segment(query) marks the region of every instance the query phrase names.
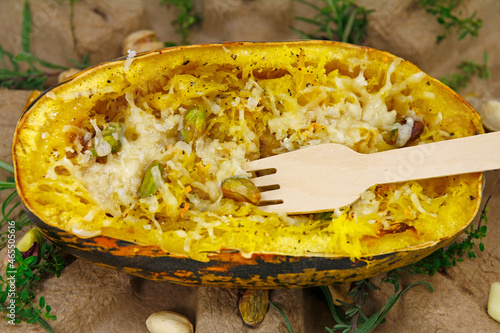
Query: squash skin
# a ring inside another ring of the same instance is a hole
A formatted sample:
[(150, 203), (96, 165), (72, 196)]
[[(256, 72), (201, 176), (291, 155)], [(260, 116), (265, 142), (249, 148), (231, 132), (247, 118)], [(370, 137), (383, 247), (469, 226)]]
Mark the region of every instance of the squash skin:
[[(447, 245), (469, 225), (473, 218), (473, 215), (460, 231), (443, 239), (404, 250), (359, 259), (355, 263), (348, 257), (306, 256), (289, 256), (281, 254), (265, 254), (255, 253), (249, 258), (244, 257), (239, 251), (229, 250), (211, 254), (208, 262), (197, 261), (181, 255), (166, 253), (158, 246), (149, 246), (137, 244), (105, 236), (82, 238), (55, 227), (42, 220), (30, 206), (28, 198), (23, 197), (23, 192), (20, 186), (19, 173), (16, 171), (16, 184), (30, 218), (41, 230), (45, 236), (74, 255), (102, 266), (113, 268), (148, 279), (167, 281), (185, 285), (200, 285), (233, 288), (294, 288), (326, 285), (337, 282), (347, 282), (361, 280), (395, 268), (410, 264), (423, 258), (439, 248)], [(103, 69), (109, 64), (123, 62), (124, 58), (95, 66), (85, 71), (87, 73)], [(135, 62), (142, 57), (150, 57), (163, 51), (154, 51), (136, 57)], [(24, 112), (28, 112), (47, 91), (36, 99)], [(69, 84), (74, 78), (84, 74), (79, 74), (60, 84)], [(479, 196), (475, 202), (477, 211), (481, 200)], [(459, 103), (466, 103), (461, 97), (455, 94)], [(367, 52), (381, 52), (365, 48), (359, 48)], [(23, 114), (18, 125), (19, 129), (23, 124)], [(248, 43), (235, 43), (235, 45), (257, 45)], [(214, 47), (213, 45), (191, 47), (191, 48)], [(18, 166), (14, 153), (14, 165), (16, 170)], [(474, 119), (474, 123), (480, 122), (477, 114)], [(13, 146), (13, 153), (17, 144), (16, 137)], [(476, 193), (481, 194), (481, 184)], [(172, 52), (171, 48), (162, 52)], [(186, 47), (181, 47), (174, 50), (181, 50)], [(476, 133), (481, 133), (479, 126)], [(352, 45), (347, 48), (358, 48)], [(433, 84), (441, 84), (434, 80)]]
[(227, 250), (210, 256), (208, 262), (194, 260), (184, 256), (166, 253), (158, 246), (145, 246), (105, 236), (99, 236), (88, 238), (81, 238), (58, 228), (48, 225), (31, 212), (27, 211), (29, 217), (46, 237), (72, 255), (101, 266), (119, 270), (132, 275), (151, 280), (165, 281), (188, 286), (209, 286), (226, 288), (265, 289), (290, 288), (304, 288), (357, 281), (371, 277), (396, 268), (411, 264), (422, 259), (438, 249), (447, 245), (457, 237), (461, 232), (448, 238), (416, 248), (359, 259), (353, 262), (349, 257), (325, 257), (321, 256), (301, 257), (276, 254), (253, 254), (250, 258), (246, 258), (238, 251)]

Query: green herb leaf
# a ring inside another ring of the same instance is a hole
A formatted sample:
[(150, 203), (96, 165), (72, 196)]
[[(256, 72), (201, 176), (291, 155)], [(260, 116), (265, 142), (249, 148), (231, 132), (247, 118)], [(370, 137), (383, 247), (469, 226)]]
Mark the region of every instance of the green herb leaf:
[(325, 329), (329, 332), (339, 331), (344, 332), (366, 333), (371, 331), (384, 321), (384, 319), (395, 304), (409, 289), (419, 285), (424, 285), (433, 293), (433, 289), (431, 285), (422, 281), (413, 283), (401, 291), (399, 282), (394, 277), (387, 280), (392, 283), (395, 289), (393, 294), (388, 298), (386, 302), (378, 312), (369, 317), (362, 312), (362, 307), (365, 303), (368, 290), (376, 291), (376, 287), (367, 280), (363, 280), (353, 283), (354, 287), (348, 295), (352, 296), (356, 303), (354, 306), (343, 302), (340, 302), (346, 310), (342, 311), (341, 306), (336, 306), (333, 302), (332, 296), (327, 287), (320, 287), (324, 294), (333, 316), (336, 323), (332, 329), (326, 327)]
[(340, 324), (347, 325), (347, 319), (344, 313), (340, 311), (336, 305), (334, 303), (333, 299), (329, 290), (327, 287), (322, 286), (320, 288), (323, 293), (324, 294), (327, 301), (328, 306), (332, 315), (332, 316), (336, 323)]
[(22, 50), (25, 52), (29, 53), (30, 51), (30, 43), (31, 37), (32, 21), (31, 14), (28, 0), (25, 0), (23, 10), (23, 17), (21, 31), (21, 42)]
[[(479, 30), (482, 26), (482, 21), (480, 18), (476, 18), (476, 13), (474, 13), (468, 17), (462, 17), (455, 15), (456, 7), (464, 0), (420, 0), (421, 7), (427, 12), (435, 16), (438, 23), (445, 28), (445, 32), (442, 34), (437, 36), (437, 43), (439, 43), (447, 37), (451, 32), (453, 28), (456, 29), (458, 36), (458, 40), (461, 40), (468, 36), (477, 37)], [(457, 13), (461, 16), (461, 11)]]
[[(39, 256), (33, 256), (23, 259), (20, 250), (16, 247), (14, 250), (14, 261), (17, 266), (15, 269), (9, 264), (6, 265), (5, 272), (5, 277), (14, 276), (16, 295), (15, 312), (16, 316), (14, 322), (18, 324), (24, 321), (31, 324), (37, 324), (44, 328), (47, 332), (54, 332), (50, 326), (44, 319), (56, 320), (56, 316), (50, 314), (51, 307), (46, 304), (45, 298), (41, 295), (38, 302), (35, 301), (37, 284), (41, 279), (51, 273), (59, 277), (61, 272), (64, 267), (64, 261), (61, 256), (60, 249), (45, 242), (41, 243)], [(16, 191), (13, 191), (5, 200), (2, 204), (1, 209), (3, 218), (0, 224), (0, 228), (5, 221), (9, 221), (9, 228), (14, 222), (14, 230), (17, 231), (31, 222), (22, 210), (17, 221), (13, 220), (11, 216), (20, 204)], [(4, 305), (9, 295), (10, 283), (6, 278), (0, 276), (0, 311), (6, 314), (11, 312)], [(5, 246), (7, 237), (5, 235), (9, 232), (8, 228), (2, 228), (6, 231), (0, 233), (0, 237), (1, 241), (0, 248)], [(11, 188), (15, 181), (11, 179), (6, 182), (0, 182), (0, 186)], [(4, 162), (0, 162), (0, 167), (10, 172), (12, 168), (9, 164)]]
[(74, 64), (76, 68), (82, 70), (87, 68), (90, 67), (90, 61), (88, 52), (86, 52), (82, 58), (81, 62), (71, 58), (69, 60)]
[(294, 333), (293, 328), (287, 316), (283, 310), (276, 304), (272, 302), (268, 302), (270, 306), (275, 308), (281, 315), (282, 316), (289, 331), (289, 333)]
[(14, 172), (13, 166), (3, 161), (0, 161), (0, 168), (5, 169), (3, 170), (7, 171), (11, 173), (15, 173)]
[(322, 0), (324, 6), (320, 7), (306, 0), (294, 0), (312, 8), (317, 12), (315, 16), (311, 18), (301, 17), (295, 17), (296, 20), (302, 21), (317, 26), (316, 34), (309, 35), (302, 31), (292, 27), (293, 31), (303, 38), (310, 39), (316, 39), (337, 40), (350, 43), (357, 44), (364, 38), (368, 24), (368, 15), (374, 10), (368, 10), (363, 7), (357, 6), (353, 0)]
[(45, 306), (45, 299), (42, 295), (39, 300), (39, 304), (40, 308), (44, 308)]
[[(14, 56), (13, 54), (7, 51), (0, 45), (0, 86), (9, 89), (43, 90), (48, 77), (52, 75), (58, 75), (60, 72), (47, 73), (37, 68), (37, 64), (45, 68), (63, 70), (67, 70), (68, 67), (51, 63), (36, 56), (31, 53), (31, 41), (32, 19), (28, 0), (25, 0), (22, 13), (21, 34), (21, 44), (22, 52)], [(28, 66), (25, 70), (21, 71), (18, 63), (24, 63)], [(84, 58), (79, 67), (82, 67), (88, 63), (88, 57)]]
[(484, 80), (492, 77), (487, 64), (488, 58), (488, 54), (489, 53), (485, 52), (483, 57), (484, 63), (480, 65), (473, 61), (469, 61), (465, 60), (456, 67), (460, 70), (460, 73), (449, 74), (439, 80), (457, 92), (465, 88), (473, 77), (476, 76)]
[(414, 287), (418, 285), (423, 285), (427, 287), (431, 292), (435, 292), (434, 291), (433, 287), (428, 283), (421, 281), (413, 283), (400, 292), (399, 293), (400, 286), (398, 282), (394, 279), (393, 284), (395, 289), (394, 293), (388, 299), (380, 311), (370, 317), (371, 318), (367, 321), (356, 330), (357, 333), (366, 333), (372, 330), (380, 324), (388, 313), (392, 308), (400, 297), (409, 290)]
[(18, 62), (24, 61), (30, 63), (37, 62), (41, 65), (47, 68), (54, 69), (68, 70), (70, 68), (69, 67), (57, 65), (44, 60), (39, 58), (32, 54), (27, 52), (22, 52), (17, 55), (16, 55), (14, 59)]
[(201, 21), (200, 17), (193, 13), (194, 6), (191, 0), (161, 0), (161, 4), (170, 4), (176, 6), (178, 10), (178, 15), (176, 19), (173, 23), (177, 26), (177, 31), (181, 36), (181, 44), (185, 45), (189, 44), (188, 38), (192, 27)]

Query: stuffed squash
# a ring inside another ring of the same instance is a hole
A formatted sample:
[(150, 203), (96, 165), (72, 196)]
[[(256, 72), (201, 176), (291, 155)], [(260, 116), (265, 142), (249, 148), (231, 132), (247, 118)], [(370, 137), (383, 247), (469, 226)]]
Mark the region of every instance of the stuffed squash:
[(481, 198), (482, 174), (471, 174), (371, 187), (353, 205), (322, 213), (302, 215), (267, 214), (259, 209), (259, 191), (251, 183), (252, 175), (240, 168), (244, 162), (309, 146), (332, 142), (343, 144), (363, 154), (483, 133), (479, 117), (467, 103), (452, 91), (408, 62), (387, 53), (367, 48), (338, 43), (313, 41), (286, 43), (239, 43), (171, 48), (108, 62), (86, 70), (44, 93), (28, 108), (19, 121), (13, 145), (17, 187), (26, 207), (49, 237), (84, 258), (153, 279), (165, 279), (186, 284), (208, 284), (226, 286), (286, 287), (315, 285), (360, 279), (417, 260), (450, 241), (466, 228), (477, 212)]

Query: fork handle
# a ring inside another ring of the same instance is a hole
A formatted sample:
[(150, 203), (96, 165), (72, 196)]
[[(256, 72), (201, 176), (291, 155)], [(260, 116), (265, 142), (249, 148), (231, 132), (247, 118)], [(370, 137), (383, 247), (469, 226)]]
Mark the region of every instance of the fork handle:
[(477, 135), (399, 149), (364, 155), (366, 159), (365, 163), (370, 163), (381, 178), (378, 183), (392, 183), (404, 181), (430, 178), (460, 174), (486, 171), (500, 168), (500, 132), (492, 132), (492, 133)]

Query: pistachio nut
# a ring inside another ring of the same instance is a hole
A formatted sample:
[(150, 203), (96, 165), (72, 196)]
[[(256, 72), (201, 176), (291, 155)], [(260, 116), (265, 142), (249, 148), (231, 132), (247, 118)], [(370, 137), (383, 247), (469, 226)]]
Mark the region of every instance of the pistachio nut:
[(138, 30), (130, 34), (124, 39), (122, 47), (122, 54), (127, 55), (129, 49), (133, 50), (138, 53), (142, 52), (151, 51), (157, 49), (163, 48), (165, 47), (164, 43), (158, 41), (157, 36), (155, 31), (151, 30)]
[(410, 137), (406, 144), (407, 145), (415, 141), (420, 137), (423, 132), (425, 128), (425, 126), (422, 122), (415, 120), (413, 125)]
[(175, 312), (169, 311), (162, 311), (151, 314), (145, 323), (150, 333), (194, 333), (194, 328), (190, 321), (185, 317)]
[(180, 124), (180, 133), (182, 140), (186, 142), (190, 142), (197, 139), (202, 136), (205, 131), (206, 127), (206, 113), (205, 109), (201, 106), (194, 106), (186, 112)]
[(230, 177), (222, 181), (221, 186), (221, 190), (224, 197), (233, 199), (233, 200), (241, 202), (248, 202), (257, 206), (261, 199), (261, 195), (259, 190), (251, 180), (245, 177), (235, 176), (234, 177)]
[(25, 110), (41, 95), (41, 91), (37, 90), (33, 90), (28, 97), (25, 104), (24, 109)]
[(16, 245), (16, 247), (21, 253), (23, 259), (33, 256), (38, 256), (42, 240), (42, 235), (40, 231), (36, 228), (32, 228), (26, 233)]
[(394, 128), (390, 131), (389, 143), (400, 147), (406, 146), (417, 140), (424, 131), (425, 125), (421, 122), (410, 117), (405, 119), (404, 124), (397, 123)]
[(100, 157), (108, 155), (110, 153), (117, 151), (121, 146), (121, 142), (120, 140), (123, 135), (125, 131), (125, 127), (122, 123), (110, 122), (104, 128), (101, 133), (97, 135), (91, 140), (87, 143), (86, 147), (91, 153), (93, 157)]
[(483, 125), (487, 130), (492, 131), (500, 131), (500, 101), (492, 99), (483, 104), (478, 110), (482, 120)]
[(490, 291), (488, 301), (487, 311), (490, 317), (497, 321), (498, 322), (500, 322), (500, 282), (494, 282), (490, 287)]
[(145, 198), (155, 194), (163, 183), (162, 175), (164, 171), (162, 165), (156, 160), (150, 164), (146, 170), (142, 180), (141, 185), (138, 192), (138, 196), (141, 198)]
[(240, 314), (245, 324), (254, 327), (258, 325), (263, 321), (268, 310), (269, 302), (269, 291), (262, 289), (254, 289), (250, 290), (246, 290), (240, 298), (239, 303), (239, 308)]
[(80, 70), (75, 68), (71, 68), (62, 72), (58, 75), (58, 82), (60, 83), (67, 80), (67, 79), (76, 74), (80, 72)]
[(109, 122), (103, 130), (102, 133), (104, 140), (105, 140), (111, 145), (112, 151), (113, 153), (121, 147), (121, 143), (120, 139), (124, 133), (125, 127), (123, 124), (114, 122)]

